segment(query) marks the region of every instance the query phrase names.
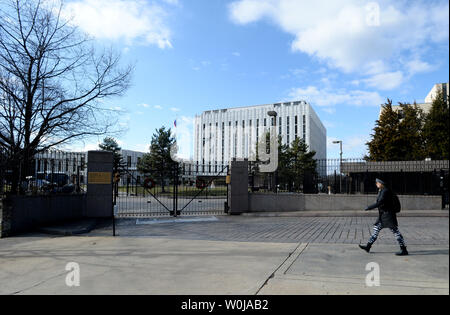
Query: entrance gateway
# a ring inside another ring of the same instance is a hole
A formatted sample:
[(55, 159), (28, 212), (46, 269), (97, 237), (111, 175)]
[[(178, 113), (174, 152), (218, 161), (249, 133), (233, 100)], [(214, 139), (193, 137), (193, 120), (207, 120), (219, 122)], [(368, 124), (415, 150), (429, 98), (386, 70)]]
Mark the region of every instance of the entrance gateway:
[(220, 215), (228, 212), (228, 186), (226, 180), (229, 170), (229, 166), (191, 165), (177, 163), (173, 169), (162, 173), (158, 170), (153, 170), (145, 174), (139, 174), (135, 168), (127, 167), (120, 175), (116, 174), (114, 182), (114, 195), (113, 199), (114, 209), (114, 217), (119, 218), (143, 218), (147, 217), (188, 215), (192, 216), (211, 215)]

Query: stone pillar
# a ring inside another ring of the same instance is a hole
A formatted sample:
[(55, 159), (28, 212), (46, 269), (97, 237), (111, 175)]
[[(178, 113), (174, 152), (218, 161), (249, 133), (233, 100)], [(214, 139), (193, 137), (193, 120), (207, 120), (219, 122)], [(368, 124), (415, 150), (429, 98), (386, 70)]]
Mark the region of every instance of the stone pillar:
[(88, 158), (87, 177), (88, 183), (87, 187), (86, 210), (85, 217), (94, 218), (111, 218), (113, 215), (113, 183), (112, 179), (113, 175), (113, 153), (104, 151), (88, 151)]
[(230, 186), (230, 191), (229, 189), (230, 197), (229, 214), (234, 215), (243, 213), (248, 212), (248, 182), (249, 178), (248, 173), (248, 160), (238, 160), (234, 159), (231, 163)]
[(12, 216), (12, 207), (10, 203), (6, 198), (4, 199), (0, 199), (0, 238), (8, 237), (9, 236), (11, 232)]

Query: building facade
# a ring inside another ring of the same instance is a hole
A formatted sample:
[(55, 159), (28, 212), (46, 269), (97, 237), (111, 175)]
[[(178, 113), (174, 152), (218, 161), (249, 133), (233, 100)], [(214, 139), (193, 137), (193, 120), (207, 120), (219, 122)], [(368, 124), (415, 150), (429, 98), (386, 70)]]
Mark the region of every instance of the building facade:
[(450, 102), (448, 98), (450, 93), (449, 92), (449, 83), (438, 83), (440, 84), (435, 84), (434, 86), (428, 94), (425, 99), (425, 103), (432, 103), (435, 98), (439, 92), (442, 92), (443, 94), (444, 99), (446, 102)]
[[(443, 95), (444, 101), (449, 102), (449, 83), (438, 83), (440, 84), (435, 84), (428, 94), (427, 95), (424, 101), (424, 103), (417, 103), (418, 108), (422, 110), (424, 114), (428, 114), (431, 110), (432, 106), (432, 104), (438, 93), (439, 92), (443, 92)], [(392, 107), (393, 111), (400, 113), (402, 116), (402, 109), (400, 105), (393, 105)], [(380, 112), (380, 116), (382, 114), (383, 108), (382, 108)]]
[(70, 183), (74, 183), (78, 182), (84, 185), (87, 173), (87, 152), (72, 152), (57, 150), (49, 150), (37, 154), (34, 158), (34, 178), (38, 180), (48, 179), (49, 175), (54, 174), (65, 174), (69, 176)]
[[(219, 165), (228, 165), (233, 158), (246, 158), (250, 160), (256, 156), (256, 144), (261, 142), (265, 133), (270, 131), (271, 126), (276, 127), (277, 135), (281, 136), (282, 144), (289, 144), (297, 138), (304, 139), (310, 150), (316, 151), (315, 159), (326, 159), (326, 129), (311, 106), (305, 101), (289, 102), (206, 111), (195, 117), (194, 128), (194, 164), (215, 168)], [(267, 115), (270, 110), (277, 113), (276, 117)]]

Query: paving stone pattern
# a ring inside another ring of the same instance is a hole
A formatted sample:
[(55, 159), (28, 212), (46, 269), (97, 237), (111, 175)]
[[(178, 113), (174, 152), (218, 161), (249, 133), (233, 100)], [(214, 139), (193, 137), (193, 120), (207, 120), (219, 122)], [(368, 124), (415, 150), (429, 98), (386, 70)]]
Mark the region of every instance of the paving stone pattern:
[[(116, 233), (120, 236), (163, 237), (167, 238), (226, 241), (261, 242), (288, 242), (356, 244), (368, 242), (376, 218), (372, 217), (249, 217), (217, 216), (218, 221), (180, 222), (169, 222), (150, 224), (136, 224), (136, 219), (122, 219), (117, 221)], [(448, 245), (449, 217), (404, 217), (399, 219), (399, 227), (408, 245)], [(394, 237), (389, 229), (384, 229), (380, 234), (377, 244), (397, 244)], [(104, 226), (93, 231), (89, 234), (93, 236), (102, 235), (110, 235), (112, 226)]]

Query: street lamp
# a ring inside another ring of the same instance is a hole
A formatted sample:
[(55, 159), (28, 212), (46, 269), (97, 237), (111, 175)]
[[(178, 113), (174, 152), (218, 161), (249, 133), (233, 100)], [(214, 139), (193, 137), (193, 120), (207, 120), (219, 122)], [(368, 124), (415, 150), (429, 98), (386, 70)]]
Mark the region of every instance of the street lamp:
[[(268, 111), (267, 114), (268, 116), (272, 117), (272, 118), (274, 122), (273, 124), (274, 128), (274, 133), (276, 136), (276, 124), (277, 112), (273, 111)], [(273, 175), (272, 186), (273, 184), (273, 190), (276, 194), (277, 192), (277, 170), (276, 170)], [(274, 141), (278, 141), (277, 137), (276, 140)], [(273, 150), (273, 148), (270, 149)], [(277, 152), (276, 153), (277, 155)]]
[(340, 181), (340, 193), (342, 193), (342, 155), (343, 157), (342, 146), (343, 142), (340, 140), (336, 141), (333, 141), (333, 144), (340, 144), (340, 171), (339, 169), (340, 175), (339, 174)]

